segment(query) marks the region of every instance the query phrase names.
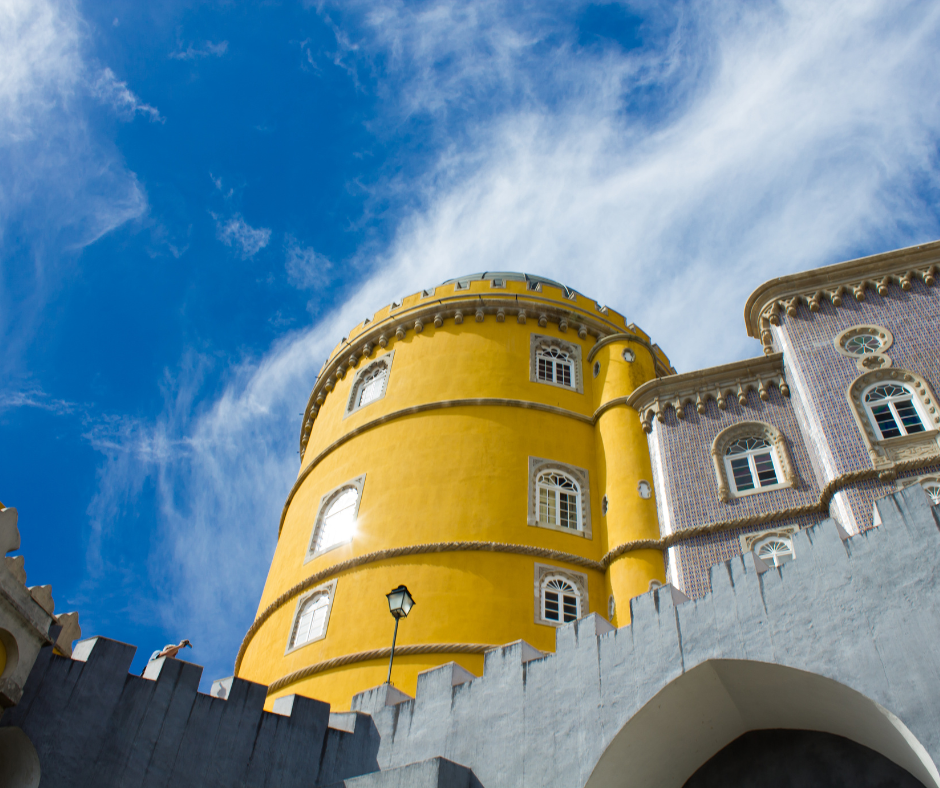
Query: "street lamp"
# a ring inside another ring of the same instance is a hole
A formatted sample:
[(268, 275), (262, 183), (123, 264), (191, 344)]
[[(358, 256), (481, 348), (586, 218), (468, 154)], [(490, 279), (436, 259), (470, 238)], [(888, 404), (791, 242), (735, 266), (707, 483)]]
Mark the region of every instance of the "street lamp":
[(415, 603), (407, 588), (403, 585), (400, 585), (387, 594), (390, 612), (395, 619), (395, 627), (389, 665), (389, 669), (387, 683), (391, 683), (392, 664), (393, 664), (395, 645), (397, 638), (398, 626), (400, 619), (407, 616)]

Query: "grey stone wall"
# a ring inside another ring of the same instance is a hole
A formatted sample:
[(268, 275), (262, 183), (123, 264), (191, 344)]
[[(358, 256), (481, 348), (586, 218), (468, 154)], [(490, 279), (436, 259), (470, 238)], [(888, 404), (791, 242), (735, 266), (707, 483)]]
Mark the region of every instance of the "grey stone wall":
[(823, 731), (847, 738), (881, 753), (927, 785), (940, 786), (935, 762), (940, 758), (940, 582), (935, 567), (940, 548), (940, 514), (914, 486), (878, 502), (882, 525), (843, 542), (832, 520), (796, 534), (794, 562), (761, 574), (742, 556), (712, 568), (710, 595), (677, 605), (668, 586), (632, 600), (632, 625), (614, 631), (596, 614), (558, 629), (556, 654), (541, 656), (521, 641), (487, 653), (484, 676), (456, 685), (452, 665), (422, 673), (415, 698), (403, 700), (383, 686), (355, 696), (352, 713), (330, 715), (326, 704), (298, 697), (278, 703), (290, 716), (262, 712), (265, 688), (235, 679), (227, 700), (197, 693), (200, 667), (166, 659), (155, 680), (127, 675), (134, 648), (99, 638), (91, 649), (80, 643), (74, 660), (57, 657), (45, 649), (27, 683), (22, 702), (0, 719), (0, 726), (19, 726), (32, 740), (40, 760), (44, 785), (69, 786), (429, 786), (463, 788), (681, 786), (698, 768), (747, 730), (791, 728)]

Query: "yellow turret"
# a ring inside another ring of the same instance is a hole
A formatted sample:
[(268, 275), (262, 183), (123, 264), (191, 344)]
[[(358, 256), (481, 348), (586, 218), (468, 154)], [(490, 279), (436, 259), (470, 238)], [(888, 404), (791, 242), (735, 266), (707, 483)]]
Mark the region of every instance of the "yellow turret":
[(616, 626), (628, 623), (628, 600), (664, 578), (662, 555), (658, 550), (635, 550), (611, 562), (604, 557), (623, 542), (659, 537), (647, 442), (637, 415), (624, 401), (634, 389), (657, 376), (673, 372), (665, 356), (620, 315), (557, 283), (520, 274), (490, 273), (454, 280), (387, 307), (354, 329), (332, 353), (314, 386), (301, 429), (302, 467), (282, 513), (279, 539), (256, 619), (237, 657), (236, 674), (271, 686), (269, 704), (278, 695), (297, 693), (329, 701), (334, 709), (348, 708), (352, 694), (385, 681), (393, 626), (385, 594), (405, 583), (418, 603), (399, 629), (393, 684), (413, 695), (419, 672), (452, 660), (479, 676), (485, 649), (522, 638), (539, 649), (553, 650), (556, 623), (591, 612), (613, 617)]

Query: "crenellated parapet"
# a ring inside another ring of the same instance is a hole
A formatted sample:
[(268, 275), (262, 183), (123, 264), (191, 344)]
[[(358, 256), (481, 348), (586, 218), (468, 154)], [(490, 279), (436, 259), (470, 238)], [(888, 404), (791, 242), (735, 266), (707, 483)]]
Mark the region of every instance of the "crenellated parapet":
[(333, 351), (319, 373), (304, 411), (300, 439), (300, 453), (303, 458), (315, 421), (328, 396), (346, 375), (371, 359), (377, 348), (385, 349), (416, 334), (422, 334), (426, 327), (442, 328), (446, 325), (461, 325), (467, 322), (482, 323), (487, 320), (520, 325), (534, 323), (543, 328), (552, 325), (562, 334), (570, 332), (582, 340), (592, 336), (598, 343), (612, 336), (627, 337), (650, 350), (658, 374), (667, 375), (675, 373), (664, 353), (647, 335), (617, 312), (560, 284), (522, 274), (501, 274), (482, 279), (457, 280), (404, 297), (379, 311), (352, 330)]
[(880, 296), (888, 296), (893, 287), (904, 292), (911, 292), (914, 282), (919, 281), (928, 287), (934, 286), (940, 267), (940, 241), (863, 258), (771, 280), (765, 283), (752, 293), (745, 306), (745, 319), (749, 335), (760, 340), (765, 354), (774, 354), (771, 327), (780, 325), (783, 317), (796, 317), (801, 306), (805, 306), (813, 313), (819, 312), (823, 304), (827, 303), (838, 309), (849, 301), (865, 302), (868, 293), (876, 293)]
[(653, 417), (663, 423), (666, 410), (672, 407), (678, 420), (685, 420), (687, 408), (694, 408), (697, 413), (705, 414), (708, 400), (714, 400), (720, 410), (725, 410), (732, 399), (744, 406), (750, 394), (755, 394), (763, 401), (768, 401), (770, 386), (776, 386), (783, 395), (788, 397), (790, 392), (785, 376), (782, 353), (776, 353), (763, 358), (751, 359), (650, 381), (636, 389), (626, 402), (638, 412), (644, 429), (647, 433), (651, 433)]

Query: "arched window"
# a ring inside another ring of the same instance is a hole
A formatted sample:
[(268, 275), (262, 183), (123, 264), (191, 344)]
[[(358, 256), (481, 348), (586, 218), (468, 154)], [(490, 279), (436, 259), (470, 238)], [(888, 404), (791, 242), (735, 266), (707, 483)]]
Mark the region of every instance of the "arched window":
[(797, 478), (790, 460), (784, 436), (775, 426), (761, 422), (739, 422), (721, 431), (716, 437), (712, 445), (712, 454), (719, 490), (719, 499), (725, 503), (736, 497), (797, 485)]
[(932, 504), (933, 505), (940, 505), (940, 480), (934, 479), (922, 481), (922, 485)]
[(581, 368), (581, 347), (577, 344), (560, 340), (554, 337), (532, 334), (530, 340), (530, 381), (549, 384), (583, 392)]
[(362, 379), (358, 397), (357, 407), (362, 407), (381, 397), (384, 393), (386, 377), (386, 369), (382, 366), (377, 365), (372, 367)]
[(355, 535), (360, 499), (365, 476), (361, 476), (334, 489), (322, 497), (316, 518), (306, 559), (308, 561), (320, 554), (340, 545), (348, 543)]
[(336, 580), (324, 586), (318, 588), (299, 600), (295, 613), (287, 648), (288, 652), (307, 644), (321, 639), (325, 636), (336, 585)]
[(864, 400), (867, 412), (882, 439), (914, 434), (925, 431), (924, 420), (919, 412), (915, 395), (907, 385), (895, 382), (875, 384), (865, 391)]
[(382, 355), (374, 361), (363, 367), (357, 374), (352, 384), (349, 399), (347, 403), (345, 417), (385, 396), (390, 369), (394, 354), (394, 349)]
[(549, 575), (542, 582), (541, 598), (542, 602), (542, 617), (546, 622), (563, 623), (577, 620), (580, 616), (581, 602), (581, 595), (575, 584), (565, 578), (558, 575)]
[(536, 484), (538, 492), (538, 515), (540, 523), (577, 530), (581, 530), (581, 518), (580, 487), (574, 479), (556, 469), (539, 473)]
[(745, 437), (733, 441), (725, 451), (725, 462), (733, 491), (737, 493), (778, 485), (780, 480), (775, 464), (773, 445), (764, 437)]
[(358, 500), (358, 490), (349, 488), (340, 493), (330, 505), (323, 518), (318, 534), (316, 545), (316, 552), (321, 552), (351, 539), (355, 525), (356, 507)]
[(539, 349), (537, 356), (537, 376), (540, 381), (553, 383), (567, 387), (572, 387), (573, 373), (573, 365), (572, 360), (566, 352), (553, 347)]
[(759, 542), (755, 545), (754, 549), (758, 557), (764, 561), (768, 566), (774, 567), (778, 567), (794, 558), (792, 543), (790, 539), (784, 536), (775, 535), (767, 538)]

